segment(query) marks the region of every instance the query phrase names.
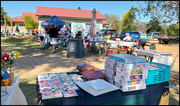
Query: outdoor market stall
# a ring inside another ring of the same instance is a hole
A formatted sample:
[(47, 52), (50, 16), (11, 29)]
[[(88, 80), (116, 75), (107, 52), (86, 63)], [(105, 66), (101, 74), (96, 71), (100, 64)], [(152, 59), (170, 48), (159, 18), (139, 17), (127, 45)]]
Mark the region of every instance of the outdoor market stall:
[[(153, 85), (146, 86), (146, 89), (142, 90), (135, 91), (131, 92), (123, 92), (119, 90), (117, 90), (97, 96), (94, 96), (88, 93), (79, 87), (77, 87), (81, 89), (75, 91), (77, 92), (78, 96), (72, 97), (61, 97), (49, 99), (46, 99), (42, 100), (42, 96), (40, 92), (39, 94), (39, 88), (38, 79), (37, 81), (36, 88), (37, 92), (38, 102), (40, 105), (158, 105), (160, 101), (162, 94), (166, 92), (169, 92), (169, 88), (166, 88), (166, 86), (169, 86), (169, 82), (166, 82)], [(76, 74), (81, 75), (77, 72), (71, 72), (67, 74)]]
[[(168, 98), (165, 102), (161, 102), (163, 97), (169, 97), (168, 92), (169, 94), (169, 80), (171, 71), (170, 66), (163, 64), (151, 62), (147, 62), (146, 58), (136, 56), (127, 54), (109, 54), (106, 58), (105, 65), (105, 69), (103, 70), (95, 68), (91, 65), (87, 64), (80, 64), (76, 66), (79, 72), (63, 72), (57, 73), (39, 74), (37, 80), (37, 87), (36, 85), (38, 100), (39, 104), (44, 105), (96, 105), (101, 104), (122, 105), (153, 105), (164, 104), (168, 105)], [(167, 96), (161, 96), (166, 95)]]

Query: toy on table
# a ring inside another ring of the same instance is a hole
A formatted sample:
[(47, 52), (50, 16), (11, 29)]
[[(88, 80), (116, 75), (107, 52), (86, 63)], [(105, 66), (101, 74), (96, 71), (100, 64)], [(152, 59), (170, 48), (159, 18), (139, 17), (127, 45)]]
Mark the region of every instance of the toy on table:
[(68, 90), (79, 90), (79, 88), (75, 85), (67, 85), (66, 88)]
[(53, 90), (50, 88), (42, 88), (44, 89), (40, 90), (40, 93), (44, 93), (51, 92)]
[(61, 82), (57, 82), (52, 84), (53, 86), (53, 88), (63, 85), (62, 84)]
[(52, 83), (62, 82), (60, 80), (60, 79), (54, 79), (49, 81)]
[(49, 83), (49, 80), (41, 80), (40, 79), (39, 84)]
[(42, 84), (40, 85), (40, 89), (47, 88), (51, 88), (51, 84), (47, 83), (46, 84)]
[(68, 77), (60, 77), (61, 81), (64, 82), (70, 80), (70, 78)]
[(50, 78), (48, 77), (38, 77), (38, 80), (48, 80)]
[(51, 93), (43, 93), (43, 96), (48, 97), (52, 96), (51, 95)]
[(64, 82), (64, 85), (70, 85), (74, 84), (73, 81), (68, 81)]
[(69, 97), (78, 96), (78, 95), (75, 90), (68, 90), (64, 92), (63, 91), (64, 97)]
[(59, 86), (55, 88), (55, 92), (56, 91), (64, 92), (66, 89), (66, 87), (62, 85), (63, 86)]
[(51, 79), (58, 79), (60, 78), (56, 76), (52, 76), (52, 77), (49, 78)]
[(57, 91), (53, 92), (54, 97), (55, 96), (59, 96), (57, 97), (61, 96), (62, 98), (62, 93), (60, 91)]

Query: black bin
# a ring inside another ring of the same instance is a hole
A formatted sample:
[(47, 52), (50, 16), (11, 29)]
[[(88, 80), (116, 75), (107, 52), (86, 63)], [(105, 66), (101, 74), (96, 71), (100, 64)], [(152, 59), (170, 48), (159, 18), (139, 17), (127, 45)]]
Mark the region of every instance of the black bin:
[(83, 58), (85, 55), (84, 51), (84, 47), (83, 40), (81, 39), (70, 39), (69, 42), (67, 50), (67, 57), (78, 58)]
[(155, 44), (151, 44), (150, 46), (150, 50), (156, 50), (156, 45)]

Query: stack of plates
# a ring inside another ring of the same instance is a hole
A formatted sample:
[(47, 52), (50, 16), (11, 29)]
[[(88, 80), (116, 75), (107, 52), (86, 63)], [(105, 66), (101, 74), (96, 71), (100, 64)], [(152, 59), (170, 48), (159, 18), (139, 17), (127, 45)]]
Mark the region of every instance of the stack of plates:
[(94, 96), (99, 96), (99, 95), (107, 93), (112, 91), (119, 90), (119, 88), (112, 84), (106, 81), (101, 79), (96, 79), (98, 80), (93, 80), (85, 82), (79, 83), (77, 85), (87, 92)]

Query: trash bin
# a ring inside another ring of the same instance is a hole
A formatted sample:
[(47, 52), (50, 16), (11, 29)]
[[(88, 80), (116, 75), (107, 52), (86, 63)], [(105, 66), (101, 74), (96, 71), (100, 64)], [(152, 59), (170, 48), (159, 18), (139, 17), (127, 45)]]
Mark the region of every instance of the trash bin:
[(150, 46), (150, 50), (156, 50), (156, 45), (155, 44), (151, 44)]
[(79, 58), (83, 58), (85, 55), (84, 51), (84, 47), (83, 40), (81, 39), (70, 39), (69, 42), (67, 50), (67, 57)]

